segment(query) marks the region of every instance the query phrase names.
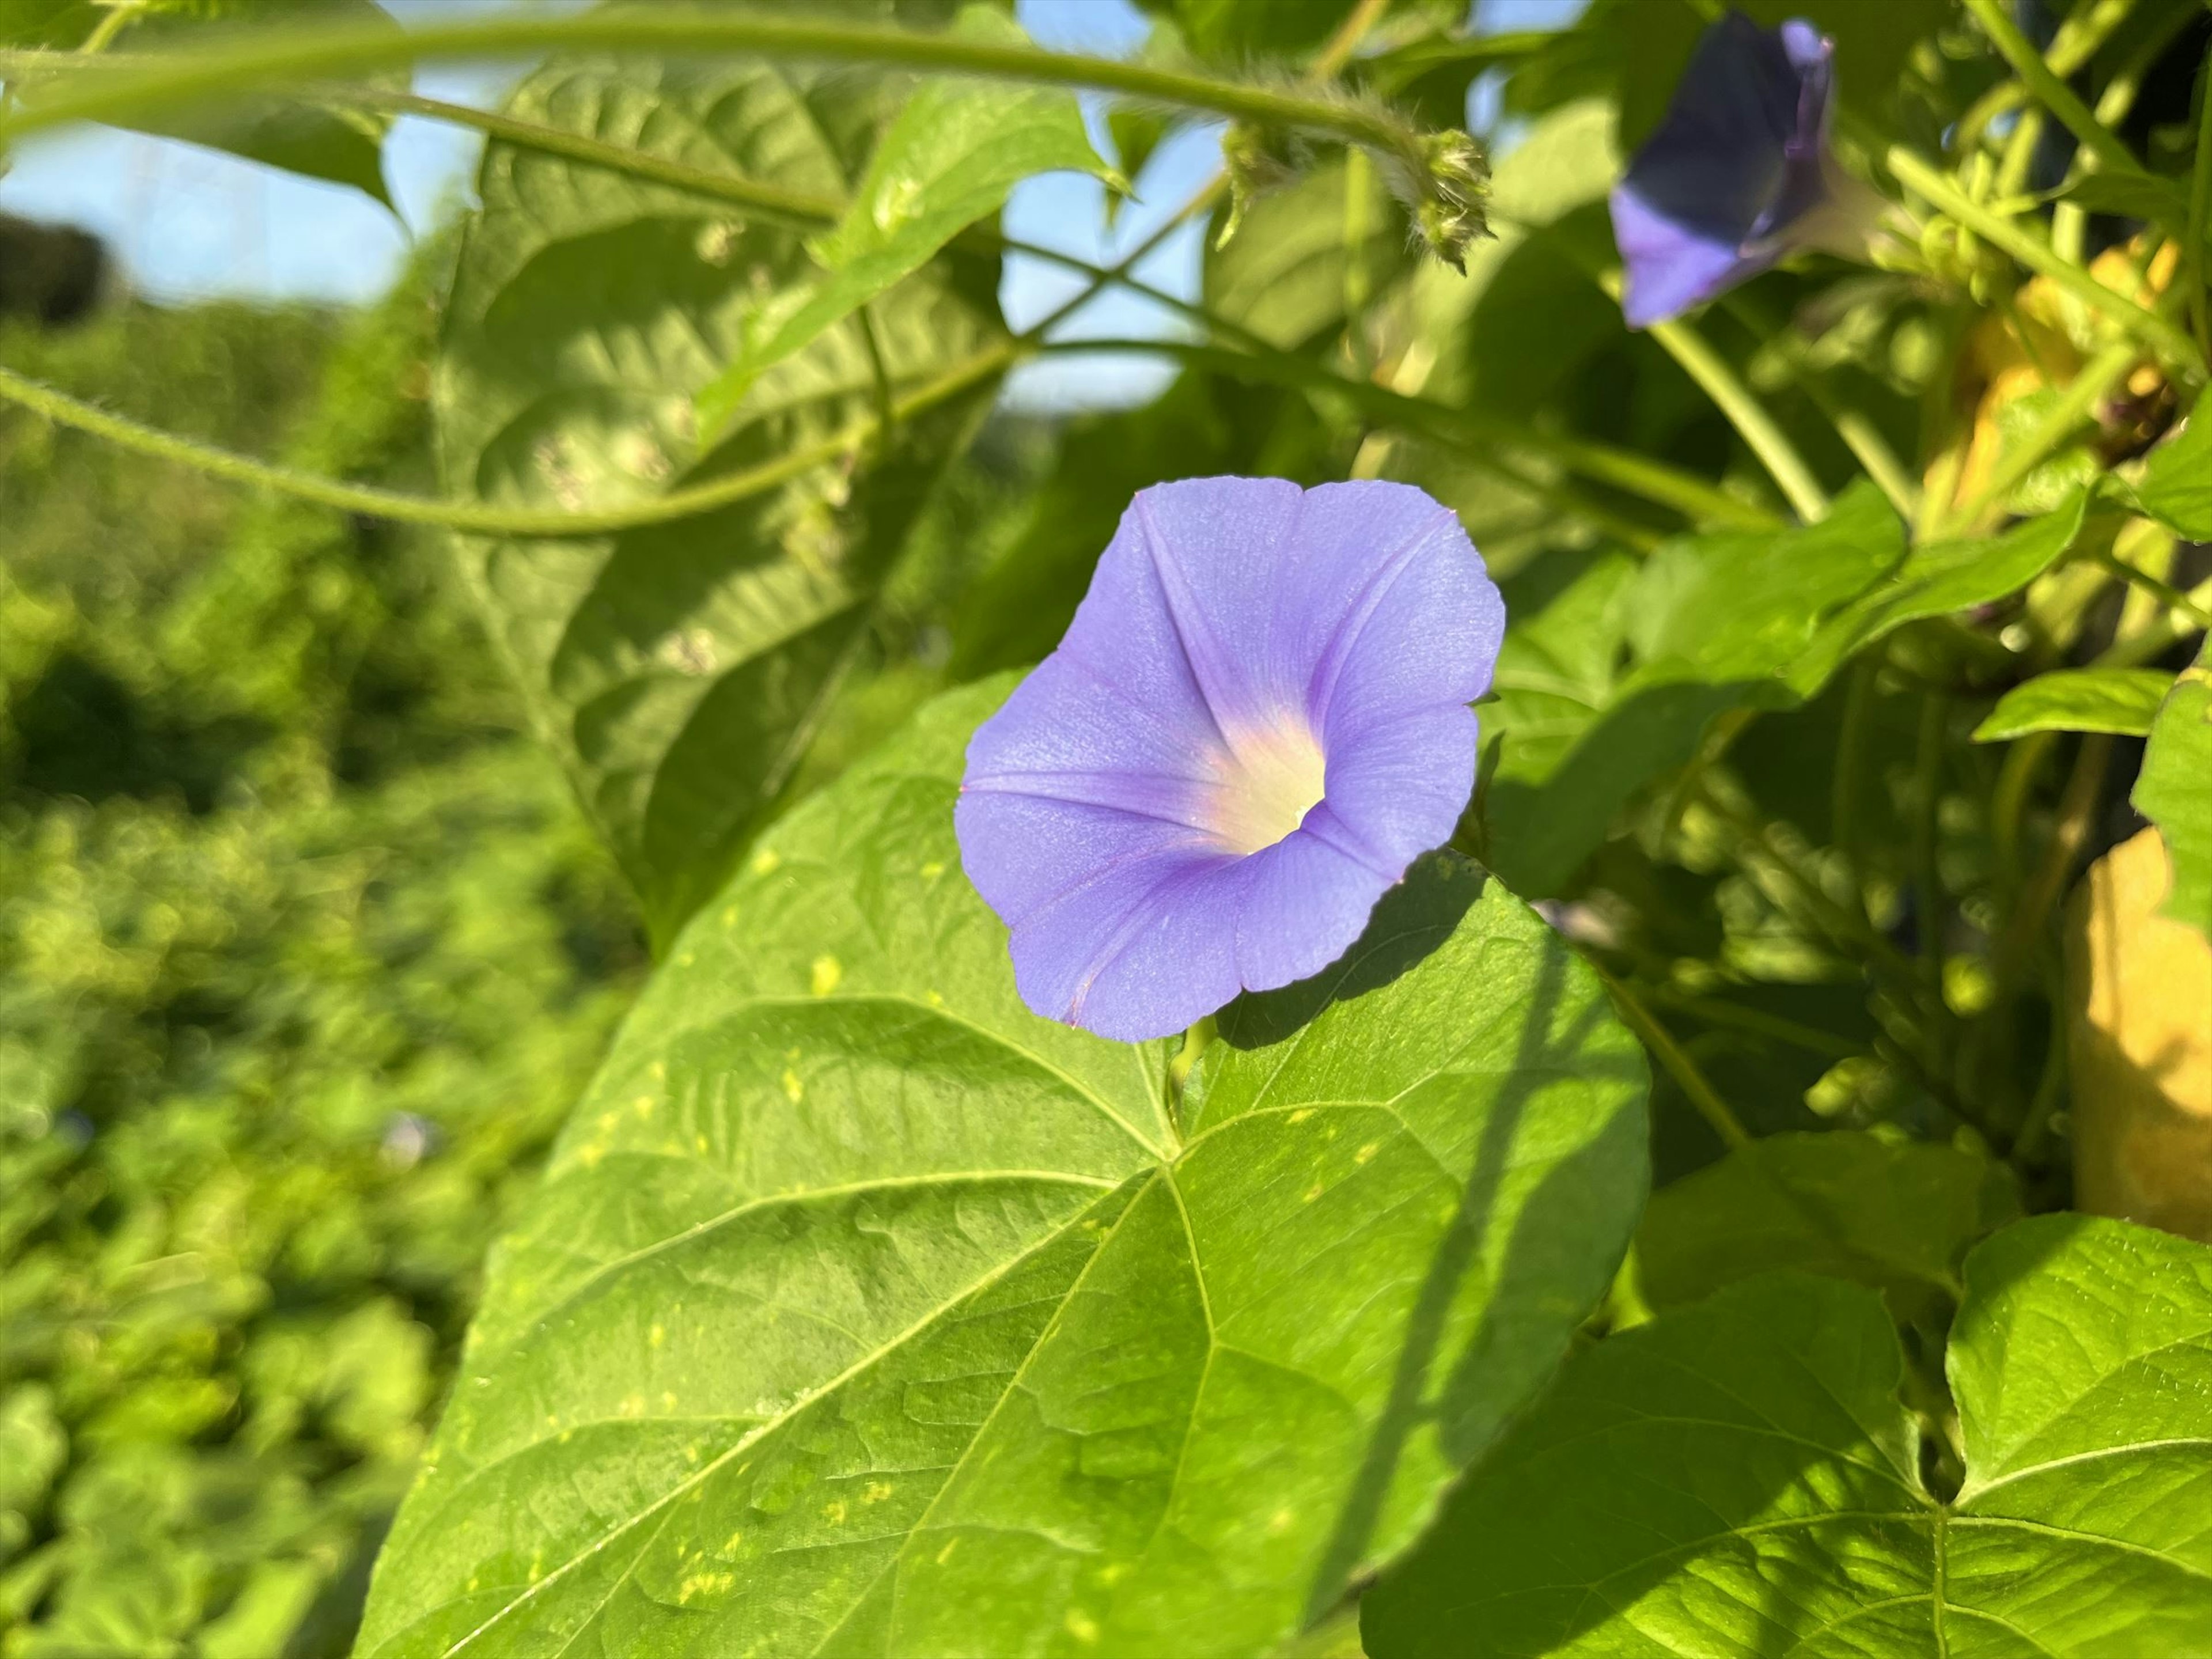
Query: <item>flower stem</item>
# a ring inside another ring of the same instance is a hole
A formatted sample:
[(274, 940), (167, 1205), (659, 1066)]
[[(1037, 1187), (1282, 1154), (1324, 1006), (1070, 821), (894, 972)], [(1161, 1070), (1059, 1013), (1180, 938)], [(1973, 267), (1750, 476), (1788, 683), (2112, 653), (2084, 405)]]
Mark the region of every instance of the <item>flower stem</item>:
[(1753, 1139), (1686, 1050), (1622, 981), (1592, 964), (1594, 970), (1609, 991), (1623, 1017), (1726, 1147), (1731, 1151), (1749, 1145)]
[[(51, 419), (140, 453), (183, 465), (234, 483), (259, 486), (322, 506), (395, 522), (434, 526), (465, 532), (539, 539), (594, 536), (684, 519), (763, 493), (860, 447), (882, 427), (878, 416), (865, 417), (831, 438), (790, 453), (771, 462), (635, 504), (596, 511), (548, 511), (446, 501), (343, 481), (259, 460), (117, 416), (5, 368), (0, 368), (0, 397)], [(986, 382), (1011, 365), (1019, 353), (1010, 341), (977, 354), (958, 368), (900, 398), (892, 405), (893, 418), (902, 421)]]
[[(1807, 463), (1765, 408), (1722, 356), (1687, 324), (1677, 320), (1652, 324), (1644, 331), (1689, 374), (1743, 439), (1803, 521), (1812, 524), (1826, 517), (1831, 507), (1829, 499)], [(1622, 285), (1618, 273), (1609, 273), (1601, 280), (1608, 293), (1617, 300)]]
[(2150, 345), (2193, 385), (2206, 379), (2206, 356), (2191, 337), (2158, 313), (2098, 281), (2085, 271), (2061, 258), (2048, 243), (1967, 197), (1951, 180), (1908, 148), (1898, 144), (1886, 152), (1886, 162), (1897, 179), (1938, 209), (2030, 269), (2042, 275)]
[(2143, 169), (2116, 135), (2104, 126), (2011, 20), (2001, 0), (1964, 0), (1993, 44), (2037, 99), (2073, 133), (2087, 152), (2095, 156), (2105, 172), (2139, 174)]
[(265, 89), (272, 83), (369, 71), (435, 58), (509, 56), (549, 50), (757, 54), (778, 58), (893, 65), (927, 71), (1097, 89), (1265, 125), (1322, 133), (1376, 151), (1401, 170), (1414, 190), (1433, 191), (1426, 132), (1376, 103), (1100, 57), (804, 16), (640, 7), (554, 15), (536, 11), (441, 21), (402, 31), (385, 26), (286, 27), (203, 47), (139, 58), (135, 67), (50, 91), (35, 106), (0, 115), (0, 143), (75, 120), (112, 118), (155, 106), (170, 107)]

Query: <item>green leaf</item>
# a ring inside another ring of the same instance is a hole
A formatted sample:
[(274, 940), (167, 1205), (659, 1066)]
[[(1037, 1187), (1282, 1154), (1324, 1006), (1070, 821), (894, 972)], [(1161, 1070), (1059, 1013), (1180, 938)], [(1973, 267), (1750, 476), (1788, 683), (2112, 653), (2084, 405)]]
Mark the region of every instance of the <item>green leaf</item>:
[(2133, 486), (2116, 485), (2141, 510), (2187, 539), (2212, 541), (2212, 416), (2191, 418), (2179, 434), (2151, 453), (2141, 477)]
[(2099, 172), (2087, 174), (2063, 191), (2063, 198), (2086, 211), (2154, 222), (2178, 234), (2185, 229), (2189, 217), (2187, 188), (2182, 183), (2141, 172), (2124, 173)]
[(2212, 1389), (2212, 1249), (2123, 1223), (2051, 1215), (2008, 1227), (1972, 1254), (1948, 1362), (1966, 1449), (1966, 1483), (1955, 1500), (1942, 1503), (1923, 1486), (1916, 1422), (1898, 1402), (1901, 1352), (1878, 1296), (1837, 1280), (1784, 1273), (1747, 1282), (1609, 1340), (1570, 1364), (1555, 1386), (1455, 1498), (1437, 1529), (1363, 1601), (1364, 1644), (1373, 1659), (1552, 1655), (1562, 1659), (1773, 1659), (1862, 1655), (1867, 1659), (2100, 1659), (2192, 1652), (2212, 1626), (2212, 1449), (2203, 1404)]
[(2055, 671), (2039, 676), (2008, 691), (1972, 734), (1976, 742), (2003, 741), (2041, 731), (2093, 732), (2138, 737), (2148, 734), (2160, 705), (2174, 684), (2173, 676), (2162, 671), (2135, 668), (2086, 668)]
[[(575, 508), (647, 500), (678, 485), (781, 460), (799, 447), (834, 441), (875, 410), (883, 383), (902, 395), (1002, 353), (995, 260), (951, 254), (872, 306), (870, 330), (849, 318), (762, 377), (711, 447), (696, 436), (692, 398), (737, 352), (743, 319), (757, 301), (809, 280), (810, 261), (789, 229), (607, 170), (494, 146), (459, 257), (434, 383), (440, 447), (449, 491), (514, 505)], [(962, 398), (729, 507), (673, 524), (591, 540), (464, 539), (460, 562), (533, 718), (641, 894), (655, 937), (664, 942), (724, 877), (738, 849), (778, 800), (868, 623), (872, 599), (942, 469), (960, 453), (994, 390), (989, 374)], [(770, 178), (783, 188), (842, 198), (911, 86), (897, 79), (739, 62), (684, 66), (555, 64), (526, 79), (509, 103), (514, 113), (704, 167)]]
[(1644, 1184), (1644, 1060), (1592, 976), (1533, 913), (1459, 860), (1431, 857), (1385, 900), (1364, 941), (1322, 979), (1227, 1009), (1176, 1120), (1161, 1093), (1168, 1045), (1117, 1046), (1030, 1015), (1016, 998), (1002, 928), (963, 878), (951, 820), (967, 741), (1006, 690), (1003, 681), (940, 698), (899, 738), (779, 823), (654, 978), (564, 1135), (532, 1212), (501, 1251), (444, 1423), (380, 1563), (358, 1651), (367, 1659), (579, 1648), (773, 1654), (1261, 1653), (1331, 1611), (1356, 1577), (1411, 1540), (1449, 1484), (1542, 1382), (1617, 1262)]
[(1210, 238), (1203, 276), (1203, 296), (1209, 309), (1281, 349), (1298, 351), (1336, 335), (1364, 302), (1414, 264), (1407, 216), (1364, 153), (1353, 152), (1315, 167), (1285, 186), (1255, 196), (1243, 209), (1238, 233), (1223, 246)]
[[(388, 208), (391, 204), (382, 173), (381, 146), (390, 120), (380, 115), (301, 100), (233, 94), (191, 106), (143, 115), (123, 124), (134, 130), (208, 146), (278, 169), (356, 189)], [(201, 46), (270, 22), (298, 22), (307, 18), (343, 25), (399, 27), (391, 15), (372, 0), (228, 0), (218, 8), (155, 5), (129, 29), (124, 42), (133, 48), (161, 50)], [(59, 0), (11, 0), (0, 15), (0, 43), (74, 49), (106, 15), (106, 8)], [(25, 88), (27, 103), (36, 102), (36, 85)], [(374, 77), (405, 84), (403, 76)]]
[(2172, 862), (2172, 883), (2161, 912), (2212, 937), (2212, 646), (2208, 642), (2193, 666), (2177, 679), (2154, 720), (2140, 775), (2130, 797), (2133, 805), (2159, 828)]
[[(960, 230), (1000, 212), (1014, 185), (1035, 174), (1062, 170), (1090, 173), (1119, 189), (1123, 182), (1095, 154), (1074, 95), (1064, 90), (933, 77), (912, 94), (884, 133), (842, 222), (810, 246), (825, 276), (774, 292), (745, 322), (744, 345), (736, 361), (697, 395), (702, 429), (719, 434), (764, 372), (799, 352), (928, 263)], [(981, 5), (963, 10), (955, 32), (988, 45), (1023, 44), (1027, 39), (1010, 19)]]
[(2079, 533), (2088, 505), (2087, 492), (2076, 492), (2055, 511), (2018, 526), (1996, 538), (1951, 540), (1916, 547), (1899, 566), (1823, 626), (1810, 648), (1790, 669), (1790, 679), (1803, 696), (1812, 696), (1849, 658), (1909, 622), (1950, 614), (1996, 601), (2021, 590), (2063, 556)]
[(1955, 1302), (1960, 1293), (1960, 1263), (1970, 1245), (2020, 1215), (2020, 1198), (2007, 1171), (1979, 1157), (1944, 1146), (1893, 1141), (1857, 1131), (1783, 1134), (1760, 1139), (1656, 1193), (1636, 1237), (1640, 1289), (1651, 1307), (1662, 1310), (1701, 1298), (1716, 1290), (1766, 1271), (1789, 1268), (1848, 1279), (1887, 1291), (1900, 1316), (1912, 1316), (1934, 1297)]
[[(1617, 558), (1602, 561), (1543, 611), (1515, 622), (1498, 664), (1498, 704), (1484, 708), (1485, 738), (1503, 743), (1485, 805), (1488, 862), (1516, 892), (1543, 896), (1559, 891), (1605, 837), (1616, 813), (1646, 785), (1691, 760), (1713, 717), (1733, 708), (1789, 708), (1807, 694), (1787, 678), (1816, 641), (1822, 618), (1875, 586), (1903, 555), (1903, 526), (1876, 490), (1863, 483), (1839, 497), (1829, 518), (1813, 526), (1771, 532), (1731, 532), (1684, 538), (1664, 545), (1638, 571)], [(1562, 648), (1579, 659), (1573, 672), (1558, 672)]]

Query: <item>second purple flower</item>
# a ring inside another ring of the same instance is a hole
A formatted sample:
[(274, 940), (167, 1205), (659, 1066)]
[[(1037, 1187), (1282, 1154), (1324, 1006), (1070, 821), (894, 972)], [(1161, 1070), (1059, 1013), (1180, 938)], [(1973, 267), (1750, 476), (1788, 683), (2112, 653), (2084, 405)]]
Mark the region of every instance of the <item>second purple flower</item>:
[(1473, 788), (1478, 722), (1469, 705), (1487, 690), (1504, 626), (1502, 600), (1454, 514), (1414, 487), (1359, 481), (1304, 490), (1285, 480), (1217, 478), (1159, 485), (1136, 495), (1065, 639), (973, 738), (956, 822), (968, 876), (1008, 926), (1018, 989), (1033, 1011), (1117, 1039), (1136, 1041), (1177, 1031), (1247, 990), (1279, 988), (1320, 971), (1356, 940), (1377, 900), (1419, 854), (1447, 842)]

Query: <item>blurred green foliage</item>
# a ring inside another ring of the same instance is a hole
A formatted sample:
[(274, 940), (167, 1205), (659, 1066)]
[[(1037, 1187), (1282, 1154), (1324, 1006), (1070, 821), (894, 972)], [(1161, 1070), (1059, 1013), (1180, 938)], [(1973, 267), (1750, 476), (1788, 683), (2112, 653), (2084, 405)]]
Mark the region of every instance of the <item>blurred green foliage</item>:
[[(520, 736), (510, 696), (432, 539), (237, 492), (16, 415), (0, 422), (0, 1651), (12, 1659), (191, 1653), (221, 1659), (345, 1651), (375, 1550), (456, 1359), (488, 1240), (504, 1224), (642, 966), (633, 905), (548, 759)], [(125, 305), (76, 332), (0, 340), (0, 356), (166, 425), (324, 471), (423, 485), (432, 261), (386, 306), (365, 317)]]

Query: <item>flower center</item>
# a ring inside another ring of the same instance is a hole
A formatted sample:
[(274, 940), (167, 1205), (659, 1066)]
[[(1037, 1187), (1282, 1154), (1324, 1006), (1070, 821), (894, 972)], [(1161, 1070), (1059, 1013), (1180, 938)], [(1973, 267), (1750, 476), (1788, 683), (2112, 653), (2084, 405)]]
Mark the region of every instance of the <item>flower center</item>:
[(1278, 728), (1253, 728), (1236, 733), (1209, 811), (1214, 836), (1226, 849), (1243, 856), (1274, 845), (1299, 827), (1307, 813), (1325, 797), (1325, 759), (1317, 740), (1299, 723)]

